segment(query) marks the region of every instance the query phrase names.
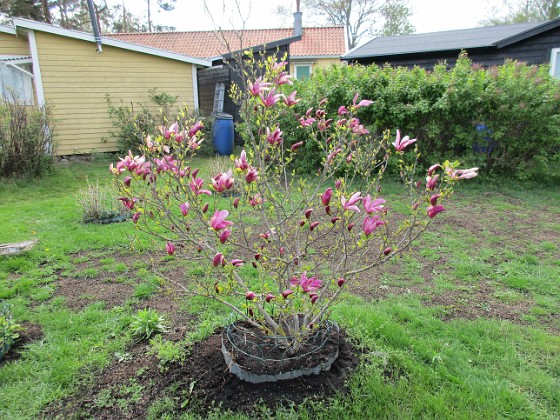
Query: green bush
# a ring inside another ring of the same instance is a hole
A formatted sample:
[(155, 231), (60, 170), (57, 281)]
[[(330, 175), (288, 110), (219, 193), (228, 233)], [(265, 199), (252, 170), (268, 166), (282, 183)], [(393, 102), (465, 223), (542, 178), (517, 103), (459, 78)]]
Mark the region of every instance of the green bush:
[[(165, 92), (157, 92), (156, 87), (148, 91), (151, 105), (149, 106), (131, 101), (129, 106), (122, 99), (117, 106), (113, 103), (109, 94), (105, 95), (108, 108), (108, 113), (112, 121), (112, 126), (116, 129), (110, 133), (115, 138), (120, 153), (126, 153), (130, 150), (136, 153), (144, 142), (147, 135), (154, 136), (158, 134), (157, 127), (171, 125), (175, 119), (184, 119), (190, 117), (188, 109), (184, 108), (174, 109), (173, 107), (176, 103), (177, 97), (172, 96)], [(212, 144), (212, 129), (213, 117), (206, 117), (204, 121), (204, 128), (205, 140), (197, 153), (201, 156), (212, 156), (214, 152)], [(160, 108), (158, 112), (152, 111), (156, 106)]]
[(21, 328), (19, 325), (13, 322), (11, 312), (10, 305), (0, 300), (0, 361), (8, 351), (13, 343), (19, 336), (18, 332)]
[[(528, 66), (518, 62), (508, 61), (502, 66), (485, 69), (473, 63), (463, 53), (454, 68), (449, 69), (443, 64), (435, 66), (432, 70), (368, 66), (334, 66), (325, 70), (315, 72), (311, 78), (297, 83), (298, 97), (302, 99), (294, 109), (295, 114), (284, 117), (280, 124), (286, 136), (292, 143), (307, 139), (296, 117), (325, 97), (329, 99), (324, 109), (333, 116), (337, 111), (334, 105), (351, 103), (355, 94), (359, 92), (360, 98), (374, 100), (374, 106), (362, 108), (359, 117), (374, 136), (381, 135), (384, 129), (390, 129), (393, 135), (398, 128), (405, 135), (417, 138), (423, 163), (458, 158), (467, 165), (482, 167), (481, 174), (493, 173), (513, 176), (519, 179), (546, 177), (560, 160), (560, 84), (549, 75), (547, 66)], [(296, 162), (300, 169), (314, 172), (320, 163), (312, 142), (307, 142)]]
[(36, 108), (28, 105), (18, 99), (14, 96), (4, 101), (0, 100), (0, 177), (24, 176), (33, 177), (39, 177), (47, 173), (52, 169), (53, 161), (53, 124), (49, 107)]

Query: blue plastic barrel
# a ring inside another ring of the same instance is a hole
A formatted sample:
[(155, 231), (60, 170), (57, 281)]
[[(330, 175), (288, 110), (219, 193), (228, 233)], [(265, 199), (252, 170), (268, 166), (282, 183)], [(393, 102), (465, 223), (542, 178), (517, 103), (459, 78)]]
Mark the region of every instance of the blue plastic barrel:
[(218, 154), (222, 156), (226, 155), (230, 156), (233, 152), (234, 142), (234, 127), (232, 115), (225, 113), (214, 113), (215, 121), (213, 127), (213, 145)]

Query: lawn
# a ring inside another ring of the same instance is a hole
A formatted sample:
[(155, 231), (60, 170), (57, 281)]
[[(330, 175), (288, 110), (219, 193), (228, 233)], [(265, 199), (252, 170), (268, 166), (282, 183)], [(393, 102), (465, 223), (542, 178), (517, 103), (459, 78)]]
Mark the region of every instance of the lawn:
[[(132, 249), (129, 236), (136, 234), (129, 222), (101, 225), (81, 223), (82, 213), (78, 200), (89, 180), (111, 186), (107, 160), (59, 166), (54, 175), (37, 181), (3, 181), (0, 185), (0, 244), (38, 238), (38, 245), (26, 254), (0, 258), (0, 298), (12, 304), (15, 320), (28, 329), (21, 334), (26, 340), (12, 359), (0, 362), (0, 418), (194, 418), (242, 418), (261, 417), (294, 418), (560, 418), (560, 188), (516, 185), (506, 182), (486, 185), (480, 181), (461, 184), (446, 212), (439, 215), (436, 224), (415, 246), (413, 252), (364, 276), (332, 314), (345, 332), (360, 363), (341, 389), (326, 399), (314, 398), (270, 408), (265, 401), (252, 401), (242, 413), (227, 412), (227, 407), (212, 407), (203, 391), (205, 377), (192, 376), (193, 358), (216, 329), (229, 321), (229, 312), (204, 301), (180, 296), (167, 278), (193, 283), (201, 271), (195, 264), (168, 257), (148, 237), (141, 236)], [(139, 308), (153, 308), (165, 318), (170, 330), (149, 343), (132, 335), (131, 324)], [(399, 200), (390, 185), (384, 192), (390, 200)]]

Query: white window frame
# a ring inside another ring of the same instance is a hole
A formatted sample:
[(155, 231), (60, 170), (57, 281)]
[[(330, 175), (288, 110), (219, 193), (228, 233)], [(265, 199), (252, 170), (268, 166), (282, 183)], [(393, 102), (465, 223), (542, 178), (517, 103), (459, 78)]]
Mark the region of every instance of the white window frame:
[[(557, 78), (560, 78), (560, 48), (554, 48), (551, 50), (550, 67), (550, 75)], [(557, 74), (555, 76), (555, 69), (558, 68)]]
[[(33, 90), (34, 82), (34, 74), (19, 66), (24, 65), (28, 65), (33, 66), (33, 62), (31, 58), (26, 57), (8, 56), (0, 56), (0, 66), (5, 66), (20, 72), (24, 74), (23, 81), (23, 87), (22, 85), (23, 97), (19, 98), (29, 105), (34, 105), (34, 94)], [(10, 96), (4, 96), (3, 92), (1, 93), (5, 100), (10, 100)]]
[(224, 112), (225, 92), (226, 90), (225, 83), (221, 82), (215, 85), (215, 91), (213, 109), (213, 113), (220, 112)]
[(298, 70), (297, 72), (298, 67), (308, 67), (309, 69), (309, 78), (312, 74), (313, 72), (313, 63), (307, 63), (301, 62), (303, 63), (294, 63), (294, 79), (295, 77), (297, 80), (297, 76)]

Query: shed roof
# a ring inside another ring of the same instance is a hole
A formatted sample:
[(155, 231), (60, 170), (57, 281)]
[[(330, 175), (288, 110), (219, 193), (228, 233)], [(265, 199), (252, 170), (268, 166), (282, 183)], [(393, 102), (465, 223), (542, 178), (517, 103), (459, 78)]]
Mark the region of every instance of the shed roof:
[[(268, 44), (276, 41), (293, 37), (293, 28), (280, 28), (279, 29), (229, 30), (217, 32), (213, 31), (170, 32), (154, 33), (126, 33), (108, 34), (107, 36), (124, 41), (148, 46), (206, 59), (220, 56), (231, 51), (235, 51), (258, 45)], [(291, 58), (306, 57), (340, 57), (346, 50), (344, 27), (314, 27), (312, 28), (303, 28), (303, 35), (301, 41), (297, 41), (290, 44), (290, 54)]]
[(348, 59), (420, 53), (425, 52), (448, 51), (477, 48), (492, 47), (500, 48), (510, 44), (560, 26), (560, 18), (546, 22), (537, 22), (495, 26), (417, 34), (386, 37), (378, 37), (361, 46), (355, 48), (344, 55), (342, 59)]

